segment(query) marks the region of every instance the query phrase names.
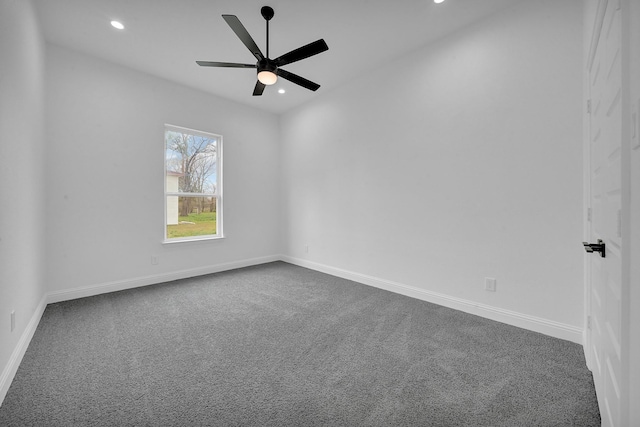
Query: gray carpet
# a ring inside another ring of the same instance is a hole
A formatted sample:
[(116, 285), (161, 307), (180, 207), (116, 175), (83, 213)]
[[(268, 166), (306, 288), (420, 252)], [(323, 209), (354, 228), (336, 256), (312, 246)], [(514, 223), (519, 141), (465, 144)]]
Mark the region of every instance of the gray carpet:
[(511, 426), (600, 426), (600, 418), (591, 373), (587, 370), (581, 346), (291, 265), (279, 262), (55, 304), (48, 305), (0, 411), (0, 426)]

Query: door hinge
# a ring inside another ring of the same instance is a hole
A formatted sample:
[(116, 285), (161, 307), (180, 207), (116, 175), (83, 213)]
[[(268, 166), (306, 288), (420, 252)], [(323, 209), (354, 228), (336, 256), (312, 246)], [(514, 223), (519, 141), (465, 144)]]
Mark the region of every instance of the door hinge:
[(591, 100), (589, 100), (591, 99), (587, 100), (587, 104), (586, 106), (588, 115), (589, 114), (591, 114)]
[(592, 325), (591, 316), (587, 316), (587, 329), (591, 330), (592, 329)]
[(590, 222), (592, 221), (592, 208), (588, 207), (590, 208), (587, 208), (587, 221)]

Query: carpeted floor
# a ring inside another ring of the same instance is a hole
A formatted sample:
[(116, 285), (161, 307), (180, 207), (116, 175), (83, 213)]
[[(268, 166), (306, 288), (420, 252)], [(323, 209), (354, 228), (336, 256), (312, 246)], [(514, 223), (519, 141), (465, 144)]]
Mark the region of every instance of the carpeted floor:
[(579, 345), (521, 329), (291, 265), (280, 262), (55, 304), (48, 306), (0, 410), (0, 426), (510, 426), (600, 426), (600, 417), (592, 380)]

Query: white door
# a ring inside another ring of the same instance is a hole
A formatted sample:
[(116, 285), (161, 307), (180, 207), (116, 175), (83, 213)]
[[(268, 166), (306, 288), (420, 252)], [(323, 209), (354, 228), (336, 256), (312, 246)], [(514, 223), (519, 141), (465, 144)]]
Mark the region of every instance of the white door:
[(622, 268), (621, 251), (622, 247), (621, 222), (622, 193), (621, 188), (622, 97), (621, 40), (621, 13), (619, 0), (601, 0), (592, 43), (589, 62), (590, 108), (589, 150), (590, 160), (589, 170), (590, 184), (590, 243), (596, 243), (599, 238), (606, 244), (606, 258), (595, 252), (587, 256), (590, 270), (588, 277), (590, 326), (587, 339), (588, 360), (593, 373), (599, 402), (603, 426), (621, 426), (621, 393), (622, 379), (621, 345), (622, 285), (621, 274)]

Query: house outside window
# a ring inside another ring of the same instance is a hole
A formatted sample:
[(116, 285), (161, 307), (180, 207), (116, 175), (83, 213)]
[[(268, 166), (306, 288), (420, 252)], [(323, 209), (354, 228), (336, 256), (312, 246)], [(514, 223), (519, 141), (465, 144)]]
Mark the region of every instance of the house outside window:
[(223, 238), (222, 227), (222, 136), (210, 133), (169, 125), (165, 125), (165, 242), (175, 242)]

